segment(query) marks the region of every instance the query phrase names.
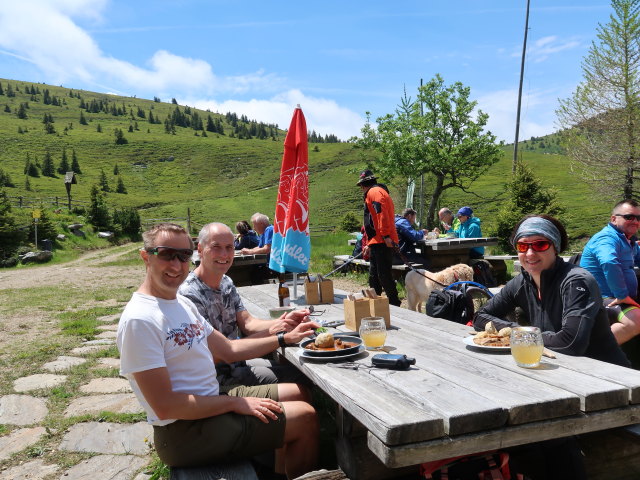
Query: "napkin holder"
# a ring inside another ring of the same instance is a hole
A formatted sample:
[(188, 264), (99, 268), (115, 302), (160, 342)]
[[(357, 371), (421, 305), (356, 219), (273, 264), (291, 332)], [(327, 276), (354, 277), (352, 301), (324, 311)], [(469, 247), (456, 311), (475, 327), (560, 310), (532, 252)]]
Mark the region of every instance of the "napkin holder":
[(353, 331), (358, 331), (362, 318), (375, 316), (384, 318), (386, 327), (390, 328), (390, 316), (389, 299), (385, 296), (374, 298), (363, 298), (352, 300), (345, 298), (343, 302), (345, 319), (345, 326)]
[(311, 281), (307, 278), (304, 283), (306, 303), (309, 305), (330, 304), (334, 302), (334, 292), (332, 280), (328, 280), (326, 279)]

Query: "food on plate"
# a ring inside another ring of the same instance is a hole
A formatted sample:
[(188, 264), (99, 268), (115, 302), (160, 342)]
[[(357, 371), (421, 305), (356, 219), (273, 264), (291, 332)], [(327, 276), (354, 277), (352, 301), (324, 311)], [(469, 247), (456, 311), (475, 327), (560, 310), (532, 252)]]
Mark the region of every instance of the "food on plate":
[(505, 327), (498, 332), (492, 322), (488, 322), (485, 327), (485, 330), (478, 333), (474, 336), (473, 342), (478, 345), (492, 347), (509, 347), (510, 343), (511, 327)]
[(308, 350), (321, 351), (330, 351), (341, 350), (357, 346), (357, 344), (353, 342), (348, 342), (344, 341), (340, 338), (335, 338), (329, 333), (320, 333), (316, 338), (314, 342), (310, 342), (307, 346), (306, 344), (304, 348)]
[(314, 342), (315, 346), (321, 348), (326, 348), (333, 347), (334, 345), (334, 338), (332, 334), (330, 333), (320, 333), (316, 338)]

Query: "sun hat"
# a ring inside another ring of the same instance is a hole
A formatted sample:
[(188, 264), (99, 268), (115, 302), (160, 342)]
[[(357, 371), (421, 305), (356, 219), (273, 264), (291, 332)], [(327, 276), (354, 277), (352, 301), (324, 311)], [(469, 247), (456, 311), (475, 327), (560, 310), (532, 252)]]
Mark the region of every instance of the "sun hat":
[(470, 207), (466, 206), (459, 209), (456, 216), (458, 217), (462, 216), (466, 216), (471, 217), (473, 213), (472, 209)]
[(364, 183), (377, 180), (377, 178), (373, 173), (372, 171), (367, 169), (367, 170), (362, 171), (360, 174), (359, 179), (356, 185), (360, 185)]

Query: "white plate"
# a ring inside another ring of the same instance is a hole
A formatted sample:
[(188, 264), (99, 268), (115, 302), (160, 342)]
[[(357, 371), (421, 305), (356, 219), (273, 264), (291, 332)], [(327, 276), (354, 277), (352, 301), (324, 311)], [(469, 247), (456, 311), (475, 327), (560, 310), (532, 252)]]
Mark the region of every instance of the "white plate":
[(510, 351), (510, 346), (492, 346), (482, 345), (476, 344), (473, 340), (475, 336), (468, 336), (463, 338), (463, 341), (466, 345), (480, 349), (490, 351)]
[(359, 351), (344, 355), (320, 356), (316, 356), (308, 355), (306, 351), (302, 351), (301, 357), (307, 360), (323, 362), (339, 361), (350, 358), (354, 357), (360, 354), (365, 350), (364, 346), (360, 346)]

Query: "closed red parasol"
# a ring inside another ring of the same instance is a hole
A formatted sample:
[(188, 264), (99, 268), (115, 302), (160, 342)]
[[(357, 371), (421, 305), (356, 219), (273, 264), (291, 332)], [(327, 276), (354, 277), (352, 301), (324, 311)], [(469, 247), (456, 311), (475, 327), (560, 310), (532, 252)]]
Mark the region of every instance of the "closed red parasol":
[(269, 268), (275, 271), (298, 273), (307, 272), (310, 258), (310, 242), (308, 220), (308, 147), (306, 122), (302, 111), (299, 106), (295, 110), (284, 144), (284, 149), (274, 223), (274, 227)]

